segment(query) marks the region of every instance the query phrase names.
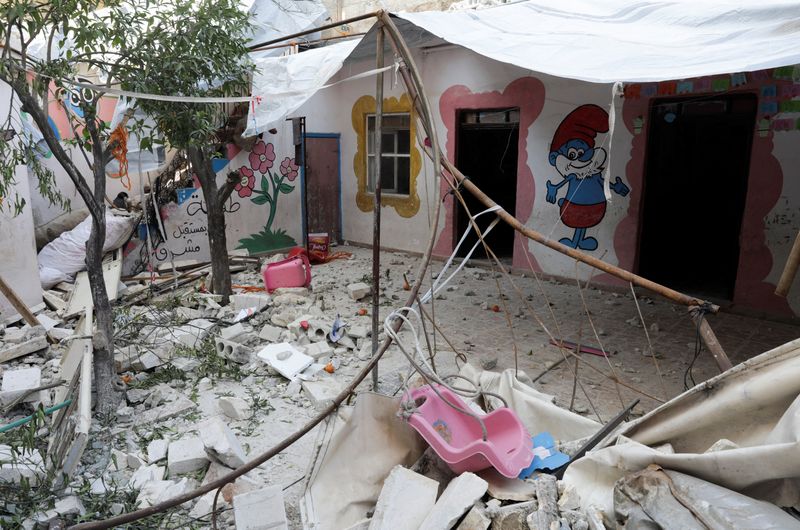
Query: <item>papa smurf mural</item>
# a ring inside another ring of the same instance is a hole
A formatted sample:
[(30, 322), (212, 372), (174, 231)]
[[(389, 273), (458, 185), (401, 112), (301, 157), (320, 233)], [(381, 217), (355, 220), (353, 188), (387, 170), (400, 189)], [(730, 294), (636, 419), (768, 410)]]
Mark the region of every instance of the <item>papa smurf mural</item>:
[[(574, 230), (572, 237), (561, 238), (559, 242), (570, 247), (588, 251), (592, 251), (598, 248), (597, 238), (587, 236), (587, 230), (599, 224), (605, 216), (607, 205), (602, 174), (607, 157), (606, 151), (601, 147), (595, 147), (595, 139), (598, 133), (608, 133), (608, 113), (597, 105), (587, 104), (576, 108), (565, 117), (556, 130), (550, 147), (549, 162), (559, 173), (561, 180), (555, 183), (548, 180), (546, 199), (549, 203), (558, 204), (561, 223)], [(626, 196), (630, 191), (619, 176), (614, 181), (609, 188), (622, 197)], [(566, 185), (566, 194), (559, 199), (560, 190)]]

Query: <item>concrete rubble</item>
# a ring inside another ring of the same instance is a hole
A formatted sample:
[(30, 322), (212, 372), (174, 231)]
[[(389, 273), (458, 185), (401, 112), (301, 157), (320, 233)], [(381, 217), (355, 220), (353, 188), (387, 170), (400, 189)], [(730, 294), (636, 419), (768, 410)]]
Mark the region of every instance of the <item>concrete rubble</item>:
[[(93, 422), (86, 451), (73, 480), (49, 508), (29, 517), (32, 524), (47, 524), (59, 518), (74, 520), (97, 502), (110, 506), (105, 516), (159, 503), (218, 479), (296, 431), (319, 411), (328, 406), (372, 357), (370, 285), (362, 280), (369, 269), (369, 253), (353, 248), (356, 258), (315, 266), (310, 288), (277, 289), (274, 293), (238, 292), (225, 307), (218, 296), (197, 292), (194, 284), (148, 301), (118, 307), (115, 317), (115, 366), (124, 387), (116, 416), (109, 427)], [(577, 491), (548, 476), (536, 474), (527, 480), (505, 479), (492, 470), (455, 475), (430, 449), (412, 468), (397, 466), (383, 480), (382, 489), (351, 527), (368, 530), (406, 528), (477, 530), (578, 530), (614, 527), (597, 509), (583, 509)], [(0, 409), (26, 391), (35, 390), (1, 418), (3, 424), (26, 417), (39, 405), (53, 406), (58, 387), (33, 390), (63, 380), (60, 362), (76, 334), (76, 319), (62, 320), (59, 314), (67, 292), (54, 290), (45, 293), (50, 308), (39, 313), (42, 326), (8, 325), (0, 334)], [(298, 507), (310, 461), (318, 447), (311, 434), (280, 455), (222, 488), (218, 501), (218, 527), (252, 530), (263, 528), (303, 528)], [(454, 346), (438, 338), (436, 363), (443, 373), (455, 372), (454, 348), (477, 357), (476, 366), (506, 367), (495, 336), (482, 341), (465, 317), (451, 310), (448, 331), (463, 334)], [(483, 270), (468, 266), (446, 295), (467, 304), (476, 311), (494, 306), (494, 276)], [(24, 463), (12, 458), (10, 447), (0, 445), (0, 485), (45, 477), (45, 460), (39, 452), (25, 453)], [(408, 256), (390, 254), (385, 262), (392, 263), (379, 291), (381, 319), (405, 297), (402, 274), (413, 275)], [(399, 395), (407, 383), (407, 361), (393, 345), (380, 367), (380, 393)], [(215, 494), (214, 490), (178, 508), (183, 517), (199, 518), (198, 527), (207, 528)], [(558, 351), (535, 331), (522, 331), (522, 340), (534, 341), (553, 355), (540, 368), (567, 371), (554, 365)], [(259, 261), (233, 276), (235, 285), (262, 286)], [(341, 338), (334, 342), (329, 335), (337, 316), (344, 324)], [(502, 327), (505, 316), (492, 311), (481, 313)], [(621, 319), (626, 334), (639, 318)], [(372, 390), (369, 378), (357, 388), (359, 392)], [(549, 376), (536, 383), (554, 385), (557, 379)], [(400, 337), (410, 343), (411, 334), (403, 331)], [(575, 409), (585, 407), (580, 394)], [(608, 323), (602, 335), (613, 333)]]

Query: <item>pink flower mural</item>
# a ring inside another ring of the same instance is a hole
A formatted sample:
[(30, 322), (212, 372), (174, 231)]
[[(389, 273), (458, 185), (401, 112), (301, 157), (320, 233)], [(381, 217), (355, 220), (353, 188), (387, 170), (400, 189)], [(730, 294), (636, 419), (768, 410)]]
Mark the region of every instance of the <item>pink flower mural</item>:
[(243, 166), (238, 170), (241, 176), (241, 180), (235, 187), (235, 189), (238, 193), (239, 197), (244, 198), (251, 196), (255, 185), (255, 176), (251, 168)]
[(252, 169), (261, 173), (266, 173), (273, 167), (273, 163), (276, 157), (273, 144), (271, 143), (266, 144), (260, 139), (253, 148), (249, 156), (249, 161)]
[[(286, 157), (280, 164), (277, 172), (270, 171), (273, 167), (276, 156), (274, 145), (258, 140), (248, 157), (250, 167), (242, 165), (239, 169), (242, 178), (235, 188), (241, 198), (250, 197), (252, 202), (258, 205), (269, 204), (269, 213), (267, 221), (263, 230), (239, 241), (239, 248), (245, 248), (253, 254), (270, 250), (295, 246), (295, 240), (282, 229), (273, 230), (272, 226), (274, 221), (277, 210), (278, 200), (281, 194), (288, 194), (295, 190), (295, 186), (288, 183), (294, 181), (299, 174), (299, 167), (293, 158)], [(256, 187), (256, 172), (261, 174), (259, 188)]]
[(290, 181), (294, 181), (298, 174), (299, 168), (296, 164), (293, 158), (286, 157), (281, 163), (280, 168), (280, 173), (286, 177)]

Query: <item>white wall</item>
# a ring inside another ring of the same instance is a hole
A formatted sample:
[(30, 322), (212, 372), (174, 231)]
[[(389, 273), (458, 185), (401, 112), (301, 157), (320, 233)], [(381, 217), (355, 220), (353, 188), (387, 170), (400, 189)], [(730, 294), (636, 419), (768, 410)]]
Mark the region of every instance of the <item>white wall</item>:
[[(26, 166), (17, 166), (14, 177), (15, 181), (12, 194), (2, 198), (2, 206), (0, 210), (0, 248), (5, 249), (0, 254), (0, 275), (12, 288), (25, 304), (33, 310), (42, 307), (42, 293), (38, 273), (38, 265), (34, 237), (33, 220), (31, 200), (28, 184), (28, 172)], [(11, 100), (11, 91), (8, 85), (0, 83), (0, 114), (4, 122), (9, 110), (8, 105)], [(0, 322), (14, 318), (18, 314), (4, 296), (0, 295)], [(23, 199), (26, 204), (21, 213), (15, 216), (13, 207), (17, 199)], [(18, 105), (15, 97), (12, 125), (19, 132), (19, 127), (13, 124), (18, 122)]]

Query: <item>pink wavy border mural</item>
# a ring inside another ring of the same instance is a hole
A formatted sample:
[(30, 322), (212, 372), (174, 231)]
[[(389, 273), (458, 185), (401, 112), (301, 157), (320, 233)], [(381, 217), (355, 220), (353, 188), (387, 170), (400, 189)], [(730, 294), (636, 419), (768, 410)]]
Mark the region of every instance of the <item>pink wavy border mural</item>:
[[(535, 182), (528, 160), (527, 144), (530, 128), (541, 112), (544, 105), (545, 93), (544, 84), (538, 79), (531, 77), (524, 77), (515, 80), (508, 84), (502, 93), (498, 91), (474, 93), (465, 85), (454, 85), (445, 90), (440, 98), (439, 105), (440, 115), (447, 131), (446, 148), (449, 159), (454, 163), (457, 127), (456, 119), (458, 110), (467, 109), (483, 109), (513, 107), (520, 107), (520, 131), (518, 143), (518, 153), (516, 217), (524, 221), (530, 218), (532, 212), (535, 193)], [(447, 183), (442, 181), (440, 193), (445, 197), (445, 225), (437, 241), (434, 251), (437, 255), (449, 256), (454, 246), (454, 196), (445, 194), (450, 190)], [(516, 232), (512, 265), (521, 268), (528, 268), (528, 261), (520, 251), (528, 253), (528, 257), (537, 271), (541, 270), (534, 256), (528, 251), (525, 238)], [(484, 190), (490, 195), (492, 190)]]
[[(773, 138), (775, 133), (772, 129), (765, 133), (759, 130), (761, 121), (765, 116), (761, 110), (757, 117), (752, 147), (748, 188), (740, 238), (740, 254), (733, 303), (776, 314), (793, 315), (792, 311), (786, 299), (774, 295), (774, 284), (764, 281), (772, 269), (773, 261), (772, 253), (766, 243), (766, 228), (764, 219), (776, 205), (783, 187), (783, 173), (779, 162), (773, 154)], [(625, 100), (622, 110), (624, 125), (633, 134), (629, 160), (626, 166), (626, 177), (632, 189), (627, 214), (615, 228), (614, 245), (619, 264), (623, 268), (635, 271), (637, 266), (640, 213), (642, 203), (643, 179), (647, 141), (647, 126), (642, 127), (641, 118), (648, 119), (651, 99), (646, 97)], [(764, 109), (763, 87), (776, 85), (778, 89), (792, 81), (774, 79), (771, 71), (748, 73), (747, 82), (738, 85), (735, 91), (759, 94), (759, 108)], [(701, 78), (686, 83), (713, 88), (716, 78)], [(621, 284), (620, 280), (605, 274), (597, 277), (599, 282)], [(654, 91), (661, 91), (660, 84)]]

